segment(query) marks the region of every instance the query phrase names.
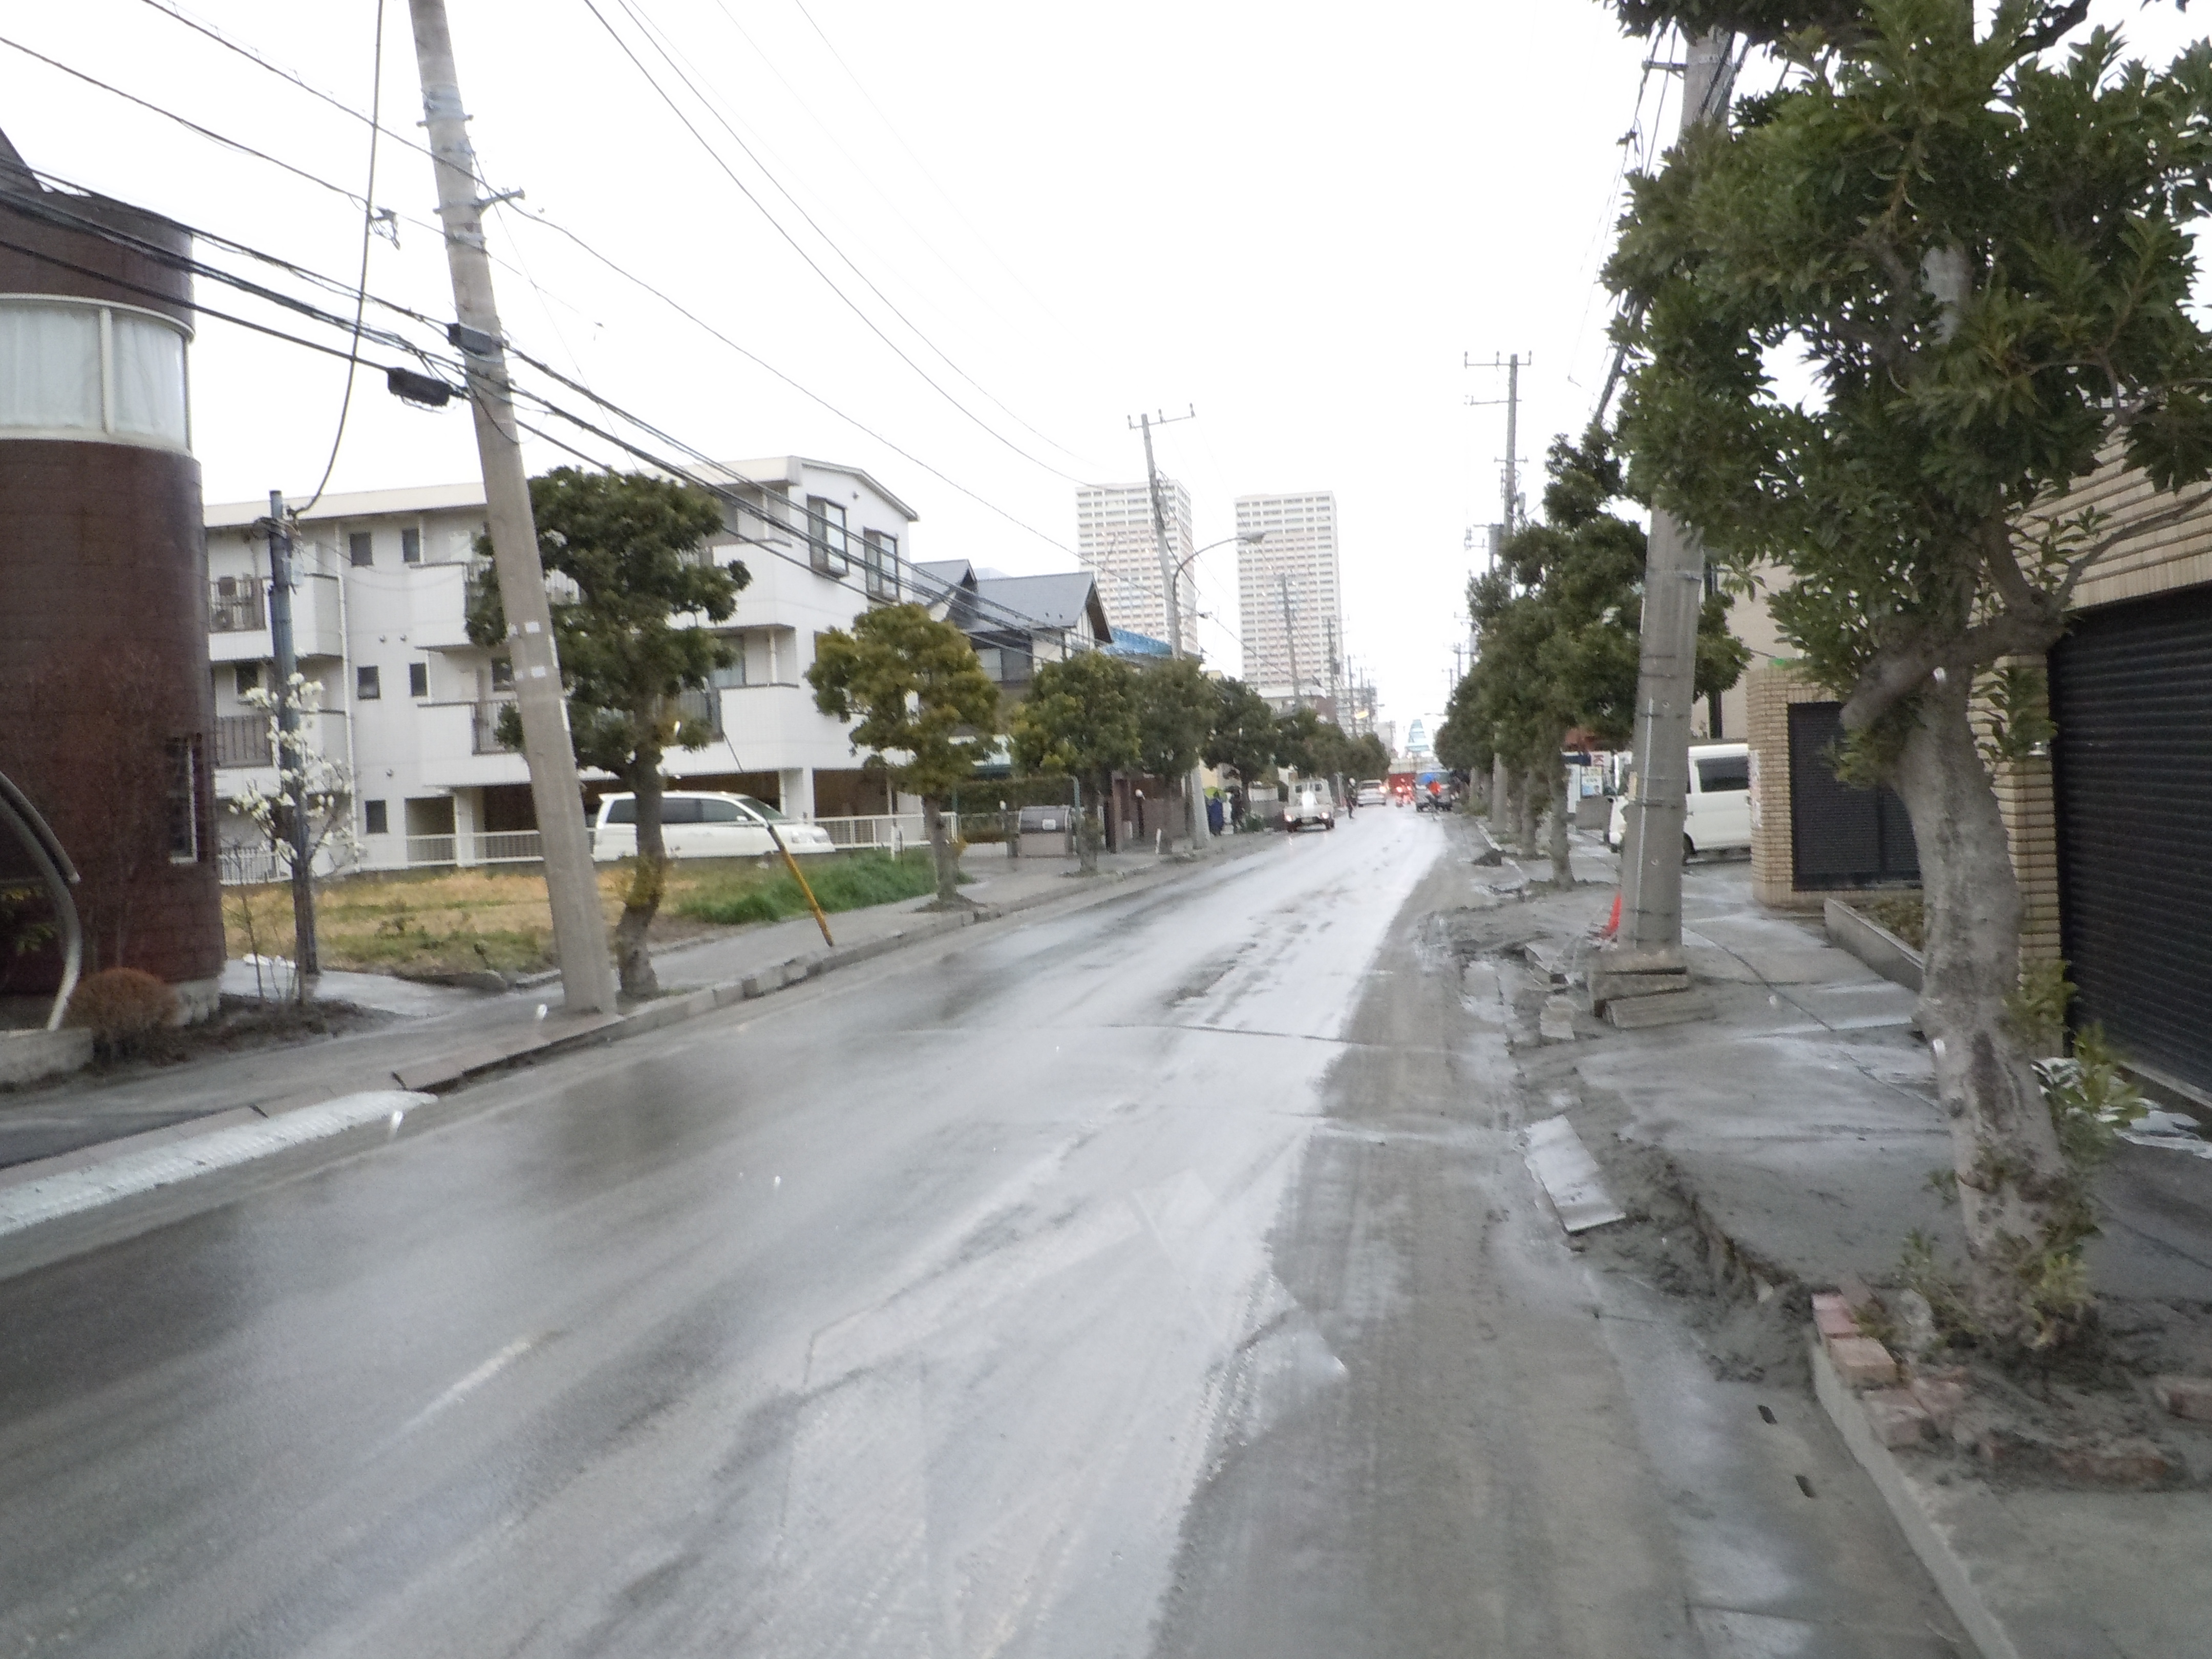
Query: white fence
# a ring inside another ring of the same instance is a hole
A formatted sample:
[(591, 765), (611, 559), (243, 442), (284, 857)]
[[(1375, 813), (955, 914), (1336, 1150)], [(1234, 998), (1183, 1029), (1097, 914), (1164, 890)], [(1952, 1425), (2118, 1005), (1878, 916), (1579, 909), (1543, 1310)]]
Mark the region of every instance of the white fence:
[[(815, 822), (839, 848), (869, 848), (899, 852), (908, 845), (927, 842), (921, 813), (816, 818)], [(948, 813), (948, 832), (957, 833), (957, 821)]]

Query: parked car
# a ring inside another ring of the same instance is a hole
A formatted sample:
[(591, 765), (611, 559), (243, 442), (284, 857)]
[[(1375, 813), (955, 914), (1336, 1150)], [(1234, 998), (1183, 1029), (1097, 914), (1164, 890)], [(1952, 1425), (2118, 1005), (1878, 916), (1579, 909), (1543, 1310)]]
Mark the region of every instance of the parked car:
[[(779, 811), (751, 797), (732, 794), (672, 791), (662, 796), (663, 841), (672, 858), (741, 858), (774, 855), (776, 846), (768, 827), (772, 823), (792, 854), (802, 856), (836, 852), (836, 845), (820, 826), (788, 820)], [(603, 798), (592, 824), (592, 850), (595, 861), (609, 861), (636, 854), (635, 794), (622, 792)]]
[(1381, 805), (1389, 804), (1389, 797), (1383, 783), (1379, 780), (1366, 780), (1359, 782), (1357, 787), (1357, 804), (1361, 806)]
[(1283, 822), (1285, 830), (1293, 832), (1306, 828), (1334, 829), (1336, 816), (1336, 803), (1332, 785), (1325, 779), (1300, 780), (1291, 784), (1284, 806)]
[[(1699, 853), (1748, 848), (1752, 842), (1749, 800), (1749, 755), (1747, 743), (1692, 744), (1689, 750), (1689, 791), (1686, 798), (1684, 856), (1692, 856)], [(1618, 851), (1625, 839), (1625, 802), (1636, 786), (1632, 771), (1628, 775), (1623, 793), (1613, 800), (1606, 835), (1607, 844)]]

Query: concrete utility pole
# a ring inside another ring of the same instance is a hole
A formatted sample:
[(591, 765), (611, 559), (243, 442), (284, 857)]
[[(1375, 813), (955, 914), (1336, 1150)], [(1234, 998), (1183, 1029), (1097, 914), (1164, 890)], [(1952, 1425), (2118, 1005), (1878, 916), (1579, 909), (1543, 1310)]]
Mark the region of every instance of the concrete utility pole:
[[(1152, 520), (1167, 611), (1170, 655), (1176, 659), (1184, 656), (1179, 594), (1180, 566), (1174, 560), (1168, 535), (1164, 490), (1155, 461), (1151, 434), (1153, 425), (1170, 423), (1167, 416), (1139, 416), (1137, 422), (1142, 433)], [(1194, 850), (1205, 843), (1210, 836), (1205, 816), (1203, 786), (1195, 767), (1183, 781), (1186, 817)], [(1176, 420), (1195, 418), (1194, 405), (1187, 415)]]
[[(1702, 548), (1693, 533), (1671, 513), (1655, 508), (1648, 544), (1634, 741), (1635, 777), (1624, 806), (1621, 917), (1617, 941), (1591, 972), (1591, 990), (1615, 1024), (1630, 1025), (1698, 1017), (1706, 1012), (1701, 995), (1692, 991), (1681, 951), (1681, 878), (1698, 623), (1705, 591)], [(1692, 44), (1686, 65), (1680, 129), (1724, 117), (1732, 77), (1730, 33), (1703, 34)]]
[(1290, 594), (1287, 573), (1278, 573), (1277, 580), (1285, 629), (1285, 642), (1288, 657), (1293, 709), (1303, 706), (1302, 683), (1298, 667), (1295, 639), (1294, 611)]
[(568, 1011), (572, 1013), (610, 1013), (617, 1003), (606, 930), (588, 842), (545, 586), (483, 228), (475, 159), (467, 132), (443, 0), (409, 0), (458, 322), (448, 333), (464, 355), (483, 480), (495, 568), (508, 627), (508, 643)]
[(1463, 368), (1506, 368), (1508, 374), (1507, 396), (1503, 399), (1466, 399), (1469, 407), (1497, 406), (1502, 403), (1506, 410), (1506, 447), (1502, 481), (1502, 538), (1512, 534), (1522, 515), (1517, 472), (1517, 432), (1518, 370), (1527, 362), (1533, 362), (1533, 354), (1526, 361), (1516, 352), (1487, 365), (1476, 364), (1463, 352)]
[(305, 1001), (307, 985), (320, 975), (302, 750), (298, 738), (301, 716), (293, 683), (297, 668), (292, 600), (295, 586), (291, 542), (282, 492), (270, 491), (270, 615), (278, 732), (275, 759), (288, 800), (290, 884), (295, 928), (295, 989), (300, 1000)]
[(1323, 617), (1332, 718), (1341, 726), (1343, 719), (1340, 687), (1340, 673), (1334, 617)]

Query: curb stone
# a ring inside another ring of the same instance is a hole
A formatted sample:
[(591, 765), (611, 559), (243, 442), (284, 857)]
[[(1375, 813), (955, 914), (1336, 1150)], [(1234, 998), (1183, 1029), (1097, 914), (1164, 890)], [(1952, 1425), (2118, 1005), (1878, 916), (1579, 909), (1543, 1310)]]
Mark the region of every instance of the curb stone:
[[(456, 1085), (511, 1066), (659, 1030), (981, 923), (1141, 880), (1146, 886), (1205, 867), (1210, 860), (1135, 872), (1111, 871), (1067, 890), (1047, 890), (956, 914), (916, 915), (912, 924), (872, 940), (801, 955), (727, 981), (672, 994), (622, 1014), (547, 1018), (536, 1024), (416, 1060), (348, 1087), (333, 1087), (276, 1103), (240, 1107), (12, 1167), (0, 1173), (0, 1276), (9, 1277), (191, 1213), (179, 1190), (195, 1176), (274, 1161), (288, 1171), (301, 1162), (369, 1144), (379, 1138), (394, 1102), (404, 1118), (423, 1113)], [(96, 1219), (102, 1206), (118, 1200), (132, 1216), (104, 1226)], [(137, 1182), (126, 1173), (143, 1165), (161, 1173), (151, 1182)], [(362, 1118), (349, 1104), (384, 1102)], [(234, 1144), (262, 1150), (240, 1157), (225, 1152)], [(80, 1194), (82, 1201), (58, 1202), (58, 1190)]]
[(1972, 1640), (1983, 1659), (2022, 1659), (2021, 1652), (1974, 1587), (1969, 1568), (1951, 1547), (1909, 1485), (1892, 1449), (1883, 1444), (1863, 1404), (1831, 1362), (1817, 1329), (1808, 1345), (1815, 1394), (1856, 1460), (1869, 1474), (1911, 1548), (1927, 1569), (1948, 1606)]

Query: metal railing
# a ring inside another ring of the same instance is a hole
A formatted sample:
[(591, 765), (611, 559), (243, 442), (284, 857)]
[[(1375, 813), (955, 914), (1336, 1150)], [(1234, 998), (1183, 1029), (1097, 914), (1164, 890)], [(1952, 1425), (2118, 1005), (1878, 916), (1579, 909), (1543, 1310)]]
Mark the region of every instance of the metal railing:
[(543, 858), (542, 836), (538, 830), (515, 831), (477, 832), (471, 838), (475, 862), (482, 864), (515, 863), (538, 861)]
[(217, 768), (266, 767), (275, 763), (268, 716), (259, 714), (218, 716), (215, 726), (214, 763)]
[(262, 884), (288, 879), (289, 867), (270, 846), (251, 843), (231, 843), (220, 846), (217, 852), (219, 879), (222, 885)]
[(472, 707), (471, 716), (472, 754), (487, 755), (510, 752), (500, 738), (498, 729), (501, 711), (513, 703), (512, 698), (477, 703)]
[(682, 718), (702, 720), (708, 724), (716, 738), (724, 734), (720, 690), (709, 688), (683, 691), (674, 701), (677, 711)]
[(210, 582), (210, 631), (219, 633), (257, 630), (266, 626), (263, 592), (258, 579), (222, 578)]
[(922, 816), (919, 812), (908, 814), (868, 815), (814, 819), (837, 847), (848, 848), (868, 848), (899, 852), (906, 846), (927, 841)]
[(452, 866), (457, 862), (457, 836), (449, 835), (410, 836), (405, 837), (406, 861), (409, 866)]

